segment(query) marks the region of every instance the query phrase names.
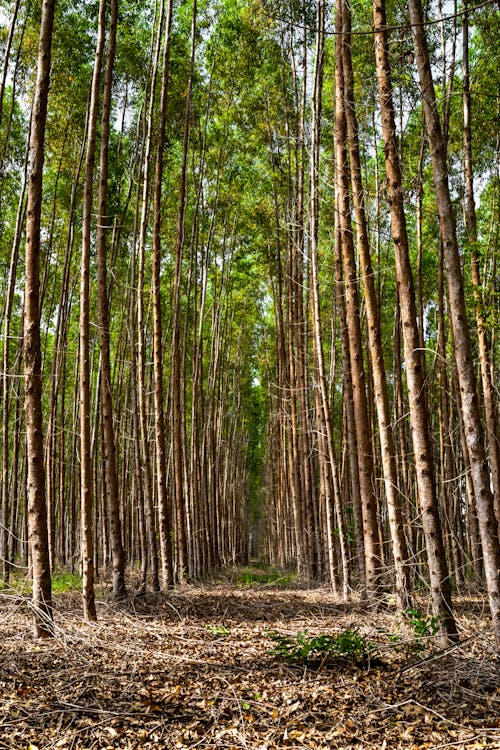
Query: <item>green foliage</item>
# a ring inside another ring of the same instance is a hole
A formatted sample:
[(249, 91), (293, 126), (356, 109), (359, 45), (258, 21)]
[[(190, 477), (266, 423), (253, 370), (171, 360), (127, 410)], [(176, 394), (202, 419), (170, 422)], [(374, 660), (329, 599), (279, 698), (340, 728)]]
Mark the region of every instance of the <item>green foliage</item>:
[(418, 639), (433, 637), (437, 635), (440, 629), (440, 620), (439, 616), (424, 616), (419, 610), (409, 609), (402, 613), (404, 619), (413, 630), (415, 637)]
[(0, 580), (0, 591), (3, 591), (11, 593), (13, 592), (20, 595), (30, 595), (32, 590), (32, 584), (31, 580), (27, 578), (25, 569), (19, 568), (14, 568), (10, 571), (8, 583)]
[(56, 573), (52, 574), (52, 590), (53, 594), (67, 593), (73, 591), (82, 591), (82, 579), (81, 575), (67, 571), (59, 571)]
[[(414, 609), (408, 609), (400, 614), (403, 622), (398, 625), (394, 631), (389, 631), (382, 627), (377, 629), (381, 637), (390, 644), (394, 651), (403, 653), (410, 655), (423, 651), (427, 648), (432, 645), (434, 637), (440, 632), (440, 618), (435, 616), (427, 616), (418, 610)], [(403, 623), (410, 627), (412, 631), (412, 637), (408, 638), (401, 630)]]
[(231, 633), (230, 629), (223, 625), (214, 625), (207, 628), (214, 636), (218, 636), (225, 637), (229, 636)]
[(374, 650), (374, 644), (361, 634), (358, 629), (348, 629), (338, 634), (324, 634), (317, 636), (311, 636), (305, 631), (299, 631), (295, 637), (288, 637), (272, 631), (267, 634), (275, 644), (270, 653), (275, 656), (288, 662), (309, 665), (322, 665), (342, 661), (347, 661), (362, 664), (368, 662)]
[[(81, 575), (68, 571), (60, 570), (52, 574), (51, 578), (52, 584), (52, 592), (54, 595), (72, 592), (81, 592), (82, 588), (82, 579)], [(0, 589), (5, 591), (9, 590), (27, 596), (31, 595), (32, 587), (32, 582), (26, 577), (26, 573), (24, 569), (20, 569), (11, 571), (8, 585), (0, 581)]]
[(295, 573), (285, 573), (272, 569), (267, 571), (257, 570), (253, 568), (245, 568), (240, 573), (236, 579), (236, 583), (240, 586), (245, 587), (260, 586), (258, 585), (285, 587), (293, 583), (298, 579)]

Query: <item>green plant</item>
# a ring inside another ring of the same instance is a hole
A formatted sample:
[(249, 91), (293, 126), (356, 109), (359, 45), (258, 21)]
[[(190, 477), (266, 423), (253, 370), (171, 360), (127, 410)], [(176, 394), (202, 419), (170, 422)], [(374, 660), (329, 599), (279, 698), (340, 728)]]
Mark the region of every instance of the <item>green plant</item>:
[(54, 594), (63, 593), (71, 591), (81, 591), (82, 587), (82, 577), (78, 574), (66, 571), (59, 571), (56, 573), (52, 574), (52, 591)]
[(272, 569), (268, 571), (262, 570), (258, 570), (251, 568), (244, 568), (240, 573), (236, 579), (237, 585), (241, 587), (249, 587), (261, 585), (285, 587), (296, 581), (296, 574), (290, 573), (283, 573)]
[(326, 634), (311, 637), (306, 631), (299, 631), (295, 637), (288, 637), (272, 631), (267, 634), (275, 645), (269, 653), (286, 661), (311, 665), (346, 660), (361, 663), (367, 662), (373, 652), (374, 646), (366, 637), (359, 633), (358, 629), (348, 629), (336, 635)]
[(208, 628), (207, 628), (213, 635), (226, 637), (230, 635), (230, 631), (227, 627), (222, 625), (220, 626), (215, 625), (213, 626), (208, 626)]
[(416, 640), (415, 645), (419, 650), (425, 647), (421, 640), (421, 639), (434, 637), (439, 633), (440, 627), (440, 616), (426, 616), (418, 610), (408, 609), (402, 613), (403, 618), (412, 629)]

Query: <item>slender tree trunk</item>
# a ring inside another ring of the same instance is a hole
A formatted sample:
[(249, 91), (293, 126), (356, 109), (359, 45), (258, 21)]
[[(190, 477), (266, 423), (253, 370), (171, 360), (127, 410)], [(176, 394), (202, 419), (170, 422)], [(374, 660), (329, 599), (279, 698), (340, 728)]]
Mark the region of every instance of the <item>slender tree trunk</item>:
[(182, 366), (183, 356), (181, 352), (181, 302), (182, 264), (185, 239), (185, 220), (188, 158), (195, 49), (196, 19), (197, 7), (194, 0), (192, 15), (190, 60), (184, 124), (183, 147), (175, 251), (172, 340), (172, 422), (173, 464), (175, 495), (177, 551), (177, 580), (182, 581), (186, 575), (187, 557), (185, 499), (184, 470), (185, 436), (182, 397), (182, 382), (185, 372)]
[(91, 405), (90, 389), (91, 385), (89, 337), (90, 333), (90, 275), (91, 223), (93, 204), (93, 182), (95, 161), (97, 124), (99, 103), (99, 88), (104, 51), (106, 28), (106, 0), (100, 0), (98, 20), (97, 39), (90, 95), (90, 100), (86, 139), (85, 172), (83, 194), (82, 243), (80, 274), (79, 362), (80, 370), (80, 480), (81, 516), (82, 591), (84, 614), (86, 619), (93, 621), (97, 619), (95, 604), (94, 589), (93, 501), (92, 492), (91, 431), (90, 425)]
[(154, 412), (155, 416), (155, 441), (160, 540), (163, 584), (167, 587), (172, 586), (174, 581), (171, 533), (171, 518), (167, 488), (167, 457), (165, 432), (163, 368), (162, 316), (160, 283), (161, 279), (160, 267), (162, 255), (161, 240), (161, 203), (163, 168), (163, 152), (164, 148), (167, 111), (168, 79), (171, 30), (172, 0), (169, 0), (167, 8), (159, 114), (159, 119), (156, 142), (156, 156), (153, 189), (153, 225), (152, 270), (153, 323)]
[(463, 133), (464, 155), (464, 171), (466, 206), (466, 222), (468, 238), (472, 256), (472, 279), (476, 313), (476, 318), (478, 349), (485, 413), (486, 428), (488, 440), (491, 475), (491, 484), (493, 493), (495, 514), (500, 531), (500, 443), (497, 410), (495, 402), (495, 392), (492, 376), (490, 349), (488, 338), (488, 327), (484, 313), (484, 307), (481, 290), (480, 258), (477, 240), (477, 224), (474, 195), (474, 185), (472, 159), (472, 122), (469, 67), (469, 44), (468, 15), (467, 10), (463, 16), (463, 106), (464, 120)]
[(52, 635), (52, 602), (46, 503), (43, 434), (39, 291), (40, 281), (40, 242), (42, 199), (42, 181), (45, 150), (45, 132), (50, 75), (51, 49), (55, 4), (55, 0), (43, 0), (38, 52), (37, 74), (31, 119), (25, 265), (26, 271), (24, 301), (24, 370), (28, 482), (28, 527), (33, 579), (33, 604), (35, 637), (44, 637)]
[(98, 293), (100, 357), (101, 379), (101, 397), (104, 463), (109, 518), (113, 576), (113, 595), (117, 600), (127, 597), (125, 579), (125, 558), (122, 535), (122, 521), (120, 511), (115, 436), (111, 372), (109, 295), (107, 280), (107, 233), (109, 222), (107, 211), (108, 178), (109, 166), (109, 141), (113, 72), (116, 47), (116, 34), (118, 15), (118, 0), (111, 0), (111, 11), (108, 40), (108, 46), (102, 103), (100, 157), (99, 193), (98, 200), (97, 257)]
[(453, 478), (458, 473), (454, 464), (451, 443), (451, 424), (449, 404), (450, 400), (450, 391), (447, 370), (446, 342), (445, 333), (445, 298), (442, 248), (440, 244), (438, 279), (439, 317), (437, 340), (438, 362), (439, 406), (440, 470), (440, 486), (442, 511), (445, 521), (444, 531), (448, 554), (449, 566), (453, 566), (454, 577), (457, 590), (458, 592), (463, 581), (463, 572), (461, 568), (456, 540), (460, 530), (459, 520), (454, 515), (454, 495)]
[(453, 337), (455, 361), (461, 394), (461, 406), (477, 509), (483, 552), (486, 581), (496, 645), (500, 650), (500, 545), (490, 482), (490, 474), (484, 444), (475, 373), (468, 326), (463, 280), (453, 208), (449, 191), (445, 144), (442, 133), (436, 100), (420, 0), (409, 0), (408, 4), (428, 136), (445, 264), (450, 318)]
[[(407, 564), (408, 553), (404, 534), (403, 519), (395, 456), (395, 449), (391, 421), (387, 381), (385, 369), (380, 316), (371, 258), (363, 190), (357, 119), (355, 110), (353, 73), (350, 43), (343, 43), (342, 48), (342, 57), (345, 93), (345, 111), (349, 146), (352, 192), (355, 217), (356, 233), (367, 320), (369, 350), (374, 388), (374, 397), (380, 435), (380, 445), (384, 483), (395, 571), (395, 585), (398, 609), (405, 610), (410, 607), (410, 587), (409, 570)], [(349, 33), (351, 29), (349, 5), (345, 2), (344, 11), (344, 31)], [(376, 528), (376, 517), (372, 521)], [(379, 549), (384, 549), (381, 543)]]
[[(331, 426), (331, 417), (325, 372), (320, 310), (318, 270), (319, 191), (319, 162), (320, 152), (324, 50), (325, 0), (318, 0), (317, 11), (316, 57), (315, 64), (314, 87), (312, 102), (311, 184), (310, 195), (310, 239), (312, 328), (318, 394), (318, 405), (317, 412), (320, 474), (323, 478), (329, 579), (335, 592), (339, 588), (336, 554), (334, 542), (333, 511), (336, 506), (342, 562), (346, 563), (345, 536), (337, 483), (332, 480), (338, 469)], [(347, 571), (344, 567), (343, 576), (343, 593), (345, 598), (347, 593)]]
[(150, 555), (152, 587), (154, 591), (160, 591), (158, 548), (156, 537), (155, 520), (153, 502), (153, 480), (148, 435), (148, 416), (145, 379), (146, 371), (146, 347), (145, 336), (146, 322), (144, 308), (144, 287), (145, 249), (149, 214), (153, 132), (156, 88), (158, 69), (162, 46), (162, 35), (164, 30), (165, 14), (164, 2), (162, 0), (158, 16), (158, 29), (151, 74), (151, 86), (146, 125), (146, 137), (144, 147), (144, 167), (138, 257), (137, 285), (137, 387), (138, 421), (140, 430), (141, 482), (146, 530)]
[(356, 438), (358, 451), (359, 483), (362, 509), (366, 578), (366, 595), (373, 600), (376, 594), (379, 574), (380, 556), (376, 510), (376, 498), (373, 485), (374, 481), (373, 457), (368, 409), (361, 328), (359, 291), (352, 233), (351, 217), (348, 182), (348, 168), (346, 148), (347, 136), (346, 110), (349, 105), (346, 99), (343, 47), (347, 40), (344, 34), (349, 33), (349, 24), (345, 2), (339, 2), (336, 11), (336, 27), (343, 30), (336, 40), (336, 69), (335, 74), (336, 94), (335, 146), (336, 158), (337, 212), (338, 212), (345, 280), (347, 325), (349, 332), (349, 350), (351, 367)]
[(428, 561), (433, 611), (435, 616), (440, 617), (443, 639), (456, 636), (456, 626), (451, 610), (451, 588), (446, 564), (441, 525), (436, 495), (434, 461), (431, 441), (429, 415), (425, 395), (425, 378), (419, 348), (420, 344), (412, 269), (410, 262), (403, 197), (401, 169), (397, 145), (393, 102), (391, 73), (389, 61), (386, 17), (384, 0), (374, 0), (373, 9), (375, 30), (375, 48), (378, 88), (382, 119), (382, 134), (384, 145), (386, 172), (389, 185), (389, 197), (392, 235), (394, 240), (396, 260), (396, 268), (402, 325), (413, 444), (418, 490)]

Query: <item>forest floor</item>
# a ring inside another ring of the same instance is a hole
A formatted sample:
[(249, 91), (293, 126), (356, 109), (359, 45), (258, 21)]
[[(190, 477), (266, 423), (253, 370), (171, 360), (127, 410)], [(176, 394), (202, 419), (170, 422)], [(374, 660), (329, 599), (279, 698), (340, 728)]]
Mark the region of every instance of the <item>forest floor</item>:
[[(364, 610), (358, 603), (343, 604), (326, 589), (305, 590), (264, 585), (245, 586), (225, 581), (204, 586), (186, 586), (166, 595), (148, 595), (117, 609), (105, 594), (98, 600), (98, 624), (84, 623), (78, 592), (55, 595), (56, 638), (37, 641), (33, 638), (27, 597), (10, 590), (0, 592), (0, 749), (173, 748), (272, 750), (276, 748), (366, 750), (415, 750), (419, 748), (500, 748), (500, 658), (495, 654), (485, 601), (480, 596), (457, 598), (456, 606), (461, 642), (443, 651), (436, 644), (416, 637), (415, 628), (387, 606), (378, 612)], [(269, 653), (275, 644), (268, 635), (271, 630), (294, 639), (301, 630), (313, 636), (355, 631), (374, 644), (371, 663), (357, 664), (348, 658), (320, 665), (290, 664)]]

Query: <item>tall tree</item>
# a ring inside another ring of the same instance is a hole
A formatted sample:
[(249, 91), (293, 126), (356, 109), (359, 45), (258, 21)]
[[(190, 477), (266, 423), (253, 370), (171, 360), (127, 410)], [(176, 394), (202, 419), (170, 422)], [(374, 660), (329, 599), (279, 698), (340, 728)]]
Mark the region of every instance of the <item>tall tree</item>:
[(80, 377), (80, 472), (82, 571), (83, 579), (82, 588), (83, 604), (85, 617), (90, 620), (96, 620), (94, 588), (93, 502), (92, 493), (91, 434), (91, 397), (90, 348), (89, 344), (90, 330), (90, 267), (91, 245), (91, 224), (93, 204), (93, 185), (99, 100), (99, 90), (106, 32), (106, 0), (100, 0), (98, 19), (97, 39), (90, 95), (89, 113), (87, 122), (85, 168), (83, 195), (82, 242), (80, 273), (79, 359)]
[(380, 570), (380, 555), (376, 509), (377, 503), (374, 487), (374, 473), (371, 428), (369, 420), (366, 383), (360, 313), (360, 299), (357, 266), (355, 258), (351, 219), (351, 210), (349, 192), (349, 167), (346, 149), (347, 137), (347, 109), (350, 105), (346, 88), (346, 74), (344, 62), (344, 48), (348, 41), (350, 30), (350, 19), (346, 2), (338, 2), (336, 12), (336, 28), (342, 31), (336, 38), (335, 103), (335, 142), (337, 198), (336, 212), (338, 212), (345, 284), (346, 321), (349, 333), (349, 351), (352, 379), (353, 401), (363, 527), (366, 577), (366, 594), (373, 601), (376, 594)]
[(185, 377), (182, 366), (183, 356), (181, 349), (181, 296), (182, 266), (185, 237), (187, 175), (191, 118), (193, 82), (196, 38), (197, 2), (194, 0), (192, 9), (190, 54), (184, 125), (177, 225), (176, 230), (173, 303), (172, 344), (172, 419), (173, 463), (175, 495), (177, 550), (177, 578), (182, 581), (186, 575), (187, 559), (186, 518), (186, 500), (184, 470), (185, 448), (185, 437), (182, 394)]
[(343, 567), (343, 596), (347, 595), (347, 576), (344, 526), (337, 475), (338, 469), (331, 424), (331, 415), (325, 369), (320, 310), (318, 265), (319, 197), (319, 169), (324, 59), (325, 49), (325, 0), (318, 0), (317, 9), (316, 57), (315, 62), (314, 89), (312, 100), (311, 178), (310, 201), (311, 289), (312, 327), (316, 375), (318, 382), (318, 406), (317, 410), (320, 474), (323, 487), (325, 510), (328, 570), (328, 576), (335, 592), (338, 588), (338, 576), (336, 554), (334, 539), (334, 510), (336, 514)]
[(45, 473), (43, 439), (42, 378), (40, 332), (40, 250), (43, 168), (45, 153), (45, 135), (50, 78), (51, 48), (54, 22), (55, 0), (43, 0), (38, 50), (37, 72), (31, 118), (25, 266), (24, 315), (24, 370), (28, 483), (28, 526), (33, 578), (33, 605), (35, 633), (38, 638), (52, 635), (52, 601), (45, 485)]
[[(143, 160), (144, 164), (143, 173), (142, 201), (139, 234), (136, 304), (137, 350), (137, 363), (136, 372), (137, 378), (136, 395), (140, 435), (136, 435), (136, 439), (140, 439), (140, 462), (141, 482), (146, 530), (151, 564), (152, 587), (156, 591), (160, 590), (158, 548), (156, 536), (153, 500), (153, 479), (148, 437), (148, 418), (145, 381), (146, 373), (146, 348), (144, 284), (146, 241), (150, 211), (150, 198), (154, 120), (156, 90), (165, 19), (165, 4), (162, 0), (158, 9), (157, 36), (151, 69), (149, 101), (146, 119), (146, 129)], [(135, 350), (132, 354), (135, 367)]]
[[(343, 35), (342, 59), (345, 99), (345, 112), (349, 149), (352, 197), (354, 210), (357, 243), (367, 321), (367, 334), (372, 376), (374, 385), (374, 397), (378, 421), (385, 493), (389, 521), (395, 572), (395, 585), (398, 608), (405, 610), (410, 606), (410, 586), (407, 545), (404, 534), (401, 495), (399, 491), (390, 411), (388, 387), (385, 369), (379, 306), (375, 285), (363, 186), (358, 126), (354, 96), (354, 78), (350, 43)], [(349, 4), (344, 4), (344, 32), (349, 35), (351, 28)]]
[(480, 530), (489, 600), (496, 645), (500, 650), (500, 544), (491, 488), (489, 467), (486, 457), (472, 350), (468, 325), (464, 286), (453, 207), (449, 189), (446, 146), (442, 131), (436, 99), (422, 10), (419, 0), (409, 0), (408, 4), (428, 137), (445, 265), (450, 318), (453, 337), (454, 355), (461, 394), (461, 411), (465, 431)]
[(411, 427), (419, 501), (426, 544), (433, 610), (440, 619), (444, 638), (456, 636), (456, 625), (451, 609), (451, 588), (445, 556), (442, 531), (436, 494), (434, 461), (430, 431), (430, 421), (425, 391), (425, 374), (421, 355), (412, 267), (410, 261), (409, 244), (406, 223), (401, 167), (397, 143), (392, 88), (392, 74), (389, 60), (386, 13), (384, 0), (374, 0), (373, 11), (375, 33), (375, 49), (378, 90), (381, 111), (386, 173), (388, 182), (391, 229), (395, 250), (396, 268), (409, 400)]
[(161, 262), (162, 256), (161, 237), (162, 209), (161, 205), (165, 138), (167, 111), (172, 14), (173, 0), (168, 0), (163, 55), (161, 85), (157, 131), (156, 136), (156, 154), (153, 184), (153, 227), (152, 250), (152, 281), (154, 404), (155, 442), (160, 541), (163, 584), (167, 587), (173, 586), (174, 578), (171, 533), (171, 514), (167, 489), (167, 450), (165, 432), (163, 365), (162, 316), (161, 291)]
[(109, 515), (113, 574), (113, 594), (116, 599), (123, 599), (127, 594), (125, 579), (125, 558), (122, 533), (122, 522), (120, 508), (113, 406), (110, 344), (109, 295), (107, 276), (107, 241), (109, 216), (107, 214), (107, 204), (109, 169), (109, 144), (114, 60), (116, 52), (116, 37), (118, 18), (118, 0), (111, 0), (108, 45), (102, 102), (98, 206), (97, 245), (98, 304), (100, 354), (100, 374), (103, 442), (105, 479)]

